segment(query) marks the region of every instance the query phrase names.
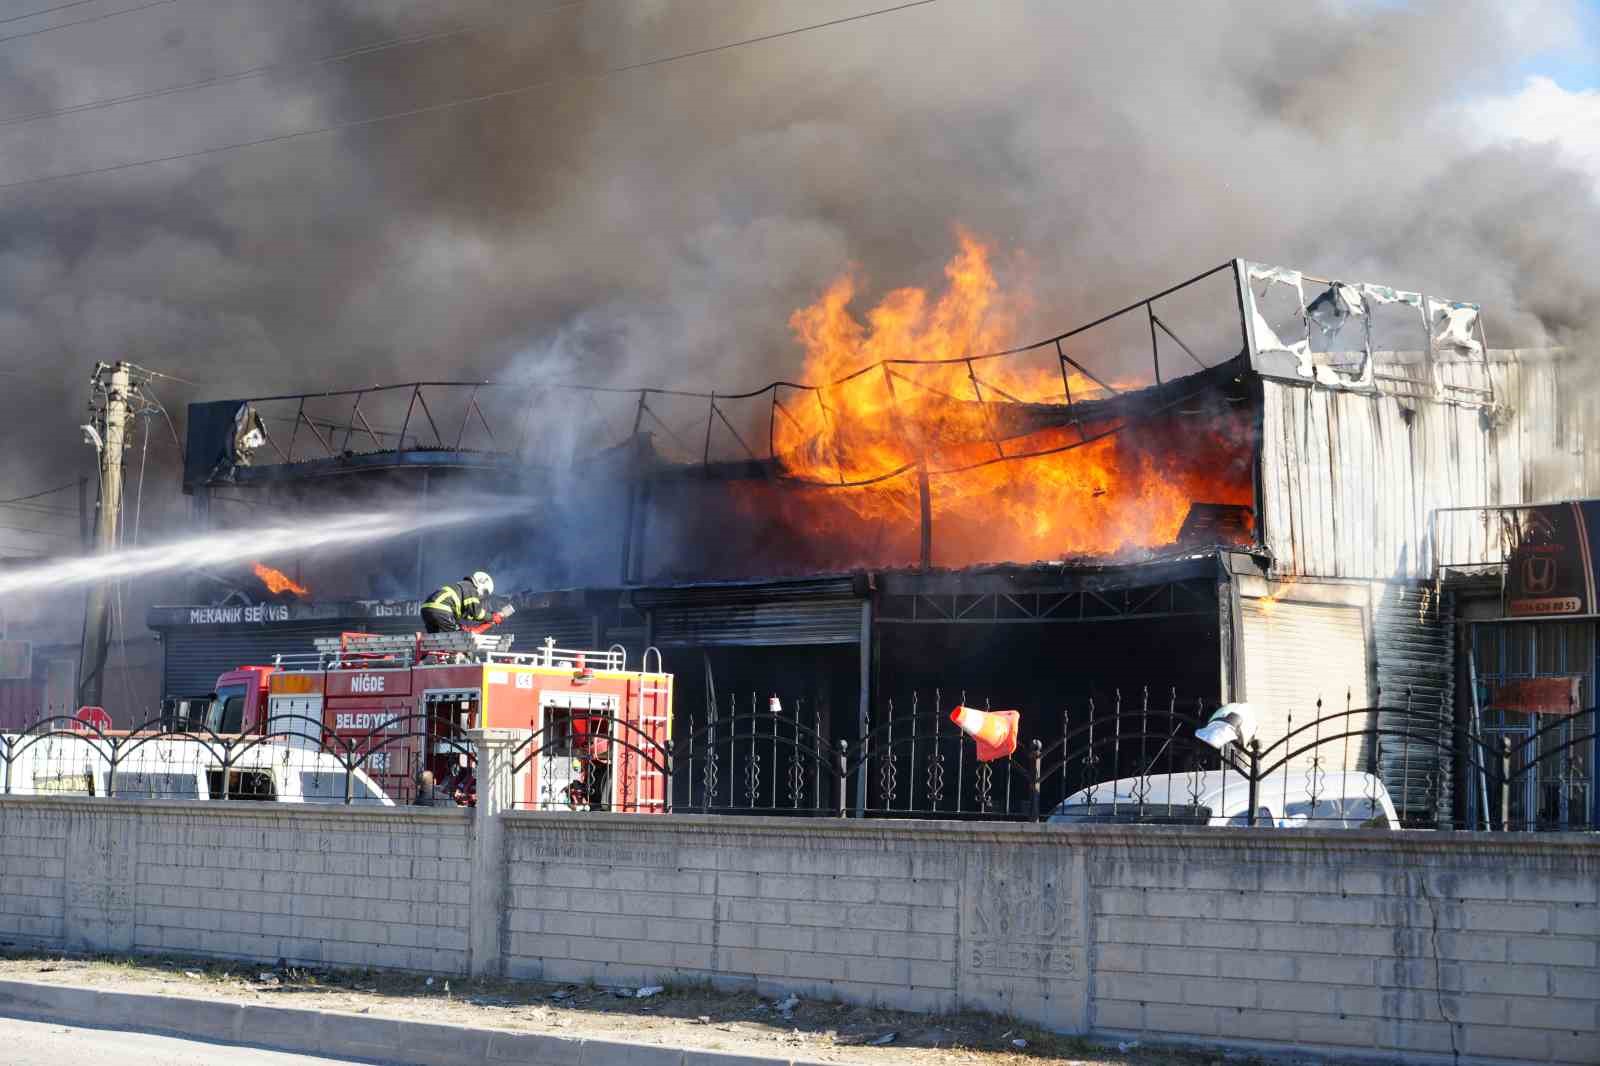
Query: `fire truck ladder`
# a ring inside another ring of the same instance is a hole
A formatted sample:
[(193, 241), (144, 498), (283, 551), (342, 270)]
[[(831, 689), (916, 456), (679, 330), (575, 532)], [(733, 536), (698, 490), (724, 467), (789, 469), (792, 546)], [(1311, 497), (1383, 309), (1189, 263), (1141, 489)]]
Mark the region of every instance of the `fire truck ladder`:
[[(656, 737), (666, 734), (661, 740), (670, 741), (670, 713), (650, 715), (645, 714), (645, 696), (662, 697), (670, 695), (670, 687), (647, 686), (645, 678), (662, 675), (662, 659), (660, 650), (652, 646), (645, 649), (639, 668), (637, 718), (641, 729), (653, 744), (659, 743)], [(635, 771), (634, 790), (635, 802), (638, 807), (664, 808), (671, 783), (657, 761), (636, 757), (634, 761)], [(660, 779), (659, 798), (645, 800), (643, 786), (647, 779)], [(655, 656), (656, 670), (653, 676), (648, 669), (652, 652)], [(621, 652), (625, 662), (626, 652), (621, 645), (613, 645), (612, 650)], [(665, 757), (665, 745), (661, 743), (661, 755)], [(654, 706), (661, 707), (661, 701), (657, 699)]]
[(446, 659), (461, 655), (477, 660), (491, 653), (504, 653), (515, 639), (509, 634), (483, 634), (464, 632), (395, 635), (348, 632), (336, 638), (316, 638), (313, 643), (326, 668), (403, 667), (433, 659)]

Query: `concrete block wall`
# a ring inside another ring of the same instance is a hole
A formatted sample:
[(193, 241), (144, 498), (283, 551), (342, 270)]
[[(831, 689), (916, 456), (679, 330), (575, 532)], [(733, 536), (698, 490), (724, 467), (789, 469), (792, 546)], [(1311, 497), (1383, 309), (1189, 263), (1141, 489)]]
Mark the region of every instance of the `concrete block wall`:
[(1008, 825), (508, 814), (505, 963), (511, 975), (604, 984), (685, 980), (926, 1010), (973, 1008), (1021, 1017), (1059, 1030), (1447, 1061), (1600, 1063), (1600, 836), (1568, 835), (1075, 828)]
[(0, 942), (101, 951), (174, 951), (263, 960), (627, 984), (685, 981), (934, 1011), (974, 1007), (1067, 1031), (1465, 1063), (1600, 1063), (1600, 835), (1087, 827), (837, 820), (340, 809), (245, 803), (153, 803), (113, 800), (0, 797)]
[(7, 797), (0, 807), (0, 941), (92, 951), (179, 952), (302, 964), (466, 972), (467, 962), (470, 820), (463, 813), (399, 810), (326, 809), (263, 803), (168, 803)]
[(1568, 847), (1529, 836), (1391, 834), (1392, 838), (1300, 840), (1296, 834), (1274, 834), (1270, 844), (1251, 839), (1216, 840), (1211, 847), (1153, 842), (1153, 846), (1102, 845), (1090, 874), (1095, 930), (1093, 1025), (1100, 1030), (1176, 1032), (1227, 1042), (1254, 1041), (1370, 1052), (1561, 1062), (1600, 1062), (1600, 876), (1593, 838), (1565, 838)]
[(507, 844), (509, 879), (506, 967), (511, 976), (606, 983), (639, 983), (669, 975), (719, 979), (719, 984), (827, 996), (848, 992), (857, 998), (905, 1009), (940, 1010), (954, 1003), (961, 863), (955, 855), (886, 851), (875, 837), (829, 839), (819, 846), (794, 846), (807, 836), (804, 826), (790, 821), (788, 833), (715, 837), (654, 833), (595, 839), (572, 822), (556, 827), (513, 821)]

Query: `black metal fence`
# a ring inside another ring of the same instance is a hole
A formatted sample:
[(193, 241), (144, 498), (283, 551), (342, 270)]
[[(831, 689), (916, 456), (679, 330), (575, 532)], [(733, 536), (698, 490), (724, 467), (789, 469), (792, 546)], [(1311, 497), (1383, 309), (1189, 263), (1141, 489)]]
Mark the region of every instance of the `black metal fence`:
[[(1446, 719), (1414, 711), (1409, 702), (1316, 711), (1297, 720), (1293, 715), (1248, 745), (1218, 749), (1195, 737), (1210, 709), (1170, 693), (1158, 702), (1148, 692), (1060, 713), (1045, 735), (1036, 716), (1010, 756), (982, 762), (975, 741), (950, 721), (942, 692), (893, 704), (848, 739), (829, 736), (826, 717), (798, 701), (776, 701), (753, 694), (735, 698), (703, 717), (691, 715), (671, 742), (654, 742), (636, 725), (602, 713), (570, 720), (555, 734), (535, 733), (520, 744), (512, 769), (528, 784), (516, 802), (528, 809), (823, 816), (1348, 827), (1464, 828), (1525, 831), (1592, 828), (1596, 825), (1594, 708), (1534, 724), (1525, 740), (1481, 736)], [(1445, 773), (1455, 775), (1464, 810), (1446, 809)]]
[(406, 714), (381, 718), (364, 730), (335, 732), (318, 719), (294, 714), (274, 714), (266, 731), (241, 735), (219, 734), (204, 725), (163, 716), (126, 730), (109, 730), (66, 716), (50, 716), (17, 733), (0, 735), (0, 773), (6, 795), (102, 796), (162, 800), (254, 800), (299, 803), (378, 806), (414, 803), (420, 788), (429, 787), (427, 798), (442, 804), (472, 801), (476, 756), (468, 739), (443, 716)]
[[(665, 740), (663, 723), (640, 723), (607, 711), (572, 710), (520, 741), (504, 771), (514, 775), (516, 805), (523, 809), (851, 817), (1350, 827), (1376, 826), (1532, 831), (1597, 827), (1595, 708), (1533, 718), (1524, 734), (1483, 736), (1446, 718), (1414, 713), (1407, 702), (1331, 710), (1262, 724), (1263, 736), (1219, 749), (1196, 737), (1210, 710), (1173, 694), (1092, 702), (1048, 720), (1026, 715), (1015, 752), (1003, 758), (981, 761), (975, 741), (951, 722), (946, 708), (964, 702), (937, 692), (884, 706), (879, 716), (849, 738), (830, 736), (827, 717), (802, 703), (749, 695), (679, 722), (675, 737)], [(275, 714), (268, 732), (232, 737), (168, 717), (125, 731), (104, 730), (58, 715), (0, 739), (4, 793), (160, 799), (248, 799), (345, 805), (472, 804), (476, 793), (477, 754), (467, 736), (442, 715), (397, 715), (368, 723), (362, 732), (335, 731), (315, 718)]]

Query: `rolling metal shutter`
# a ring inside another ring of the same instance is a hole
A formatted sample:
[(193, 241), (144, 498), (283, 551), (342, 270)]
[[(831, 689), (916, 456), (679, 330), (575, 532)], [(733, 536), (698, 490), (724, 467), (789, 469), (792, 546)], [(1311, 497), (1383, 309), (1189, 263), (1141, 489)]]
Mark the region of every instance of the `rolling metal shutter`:
[(638, 590), (631, 595), (635, 606), (651, 613), (654, 625), (654, 643), (660, 647), (757, 646), (856, 644), (861, 638), (862, 592), (851, 578), (766, 583), (758, 585), (715, 585), (665, 589)]
[(1381, 746), (1380, 773), (1395, 805), (1408, 825), (1432, 825), (1449, 818), (1453, 809), (1454, 645), (1454, 598), (1449, 593), (1437, 601), (1430, 586), (1390, 586), (1375, 612), (1374, 637), (1378, 684), (1383, 707), (1394, 708), (1380, 715), (1380, 728), (1409, 731), (1413, 736), (1385, 736)]
[[(308, 654), (315, 651), (313, 640), (323, 637), (336, 637), (347, 630), (401, 635), (416, 630), (414, 620), (332, 619), (323, 621), (282, 623), (270, 625), (168, 627), (161, 630), (164, 651), (162, 695), (177, 697), (202, 695), (213, 690), (218, 675), (244, 665), (268, 665), (275, 655)], [(159, 711), (151, 708), (150, 718)]]
[[(1362, 609), (1358, 607), (1251, 599), (1241, 600), (1245, 667), (1245, 699), (1258, 709), (1258, 733), (1263, 749), (1284, 737), (1292, 719), (1296, 729), (1317, 719), (1317, 702), (1321, 699), (1324, 716), (1346, 711), (1347, 691), (1351, 710), (1368, 706), (1369, 661)], [(1346, 747), (1342, 741), (1323, 746), (1324, 768), (1333, 769), (1339, 762), (1348, 762), (1353, 770), (1365, 768), (1362, 745), (1353, 741)], [(1351, 725), (1325, 731), (1334, 734), (1367, 727), (1366, 715), (1345, 719)], [(1292, 750), (1314, 742), (1316, 733), (1298, 735)], [(1263, 768), (1288, 752), (1280, 748), (1265, 757)], [(1310, 759), (1309, 751), (1295, 761), (1296, 765)]]
[(530, 654), (538, 651), (547, 638), (553, 638), (558, 648), (588, 650), (594, 641), (592, 616), (585, 614), (559, 613), (532, 610), (518, 612), (509, 620), (491, 632), (508, 633), (514, 638), (511, 650), (518, 653)]

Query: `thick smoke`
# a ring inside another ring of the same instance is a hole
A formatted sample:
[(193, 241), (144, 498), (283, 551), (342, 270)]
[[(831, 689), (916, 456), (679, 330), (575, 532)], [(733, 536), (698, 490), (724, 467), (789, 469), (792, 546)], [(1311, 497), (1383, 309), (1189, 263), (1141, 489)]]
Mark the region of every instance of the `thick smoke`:
[[(957, 223), (1020, 255), (1034, 296), (1022, 340), (1051, 333), (1236, 255), (1484, 302), (1494, 345), (1573, 343), (1595, 322), (1600, 211), (1591, 182), (1534, 145), (1472, 149), (1465, 101), (1507, 88), (1527, 60), (1580, 39), (1576, 4), (1254, 4), (990, 3), (956, 0), (601, 79), (594, 72), (871, 9), (869, 0), (794, 0), (688, 8), (655, 0), (526, 3), (357, 0), (311, 4), (184, 0), (144, 12), (0, 44), (0, 183), (180, 153), (542, 83), (484, 103), (195, 159), (0, 192), (0, 414), (7, 429), (0, 484), (20, 491), (74, 477), (91, 461), (76, 432), (92, 361), (129, 358), (202, 385), (163, 384), (161, 397), (179, 416), (184, 399), (436, 377), (524, 376), (740, 390), (798, 370), (786, 318), (844, 268), (856, 269), (866, 290), (937, 282)], [(401, 36), (430, 36), (413, 45), (60, 117), (11, 123), (18, 116), (275, 64), (294, 64)], [(180, 525), (171, 442), (155, 441), (148, 512)]]

